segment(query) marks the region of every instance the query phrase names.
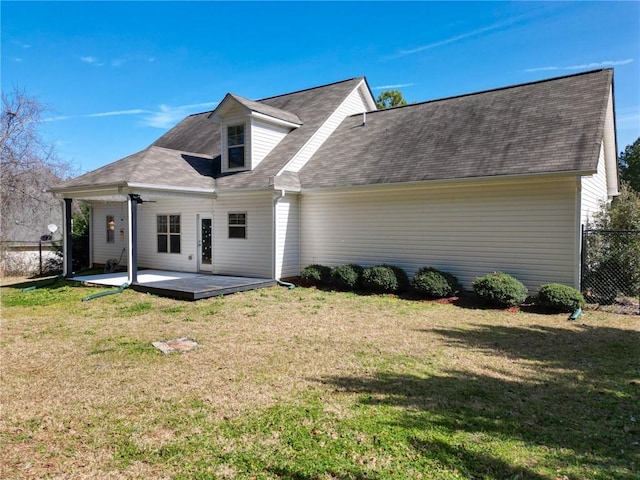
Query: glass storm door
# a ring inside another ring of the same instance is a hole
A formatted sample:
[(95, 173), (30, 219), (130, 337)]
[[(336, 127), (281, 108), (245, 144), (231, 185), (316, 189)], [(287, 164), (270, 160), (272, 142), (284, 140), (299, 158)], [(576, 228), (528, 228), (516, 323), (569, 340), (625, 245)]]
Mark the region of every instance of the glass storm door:
[(210, 217), (200, 216), (199, 220), (198, 245), (198, 269), (201, 271), (212, 271), (212, 218)]

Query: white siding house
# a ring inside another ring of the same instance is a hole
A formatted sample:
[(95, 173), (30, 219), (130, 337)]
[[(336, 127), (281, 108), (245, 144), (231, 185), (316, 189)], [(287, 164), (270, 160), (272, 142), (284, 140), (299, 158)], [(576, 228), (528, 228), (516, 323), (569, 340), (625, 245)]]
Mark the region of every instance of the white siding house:
[[(385, 263), (401, 266), (412, 276), (420, 267), (431, 266), (454, 273), (468, 289), (475, 277), (498, 270), (513, 274), (534, 293), (542, 283), (557, 282), (578, 287), (580, 279), (581, 229), (605, 203), (618, 193), (612, 69), (595, 71), (378, 111), (365, 78), (356, 78), (255, 101), (228, 93), (214, 111), (189, 116), (144, 150), (53, 188), (66, 205), (78, 198), (92, 203), (92, 262), (102, 264), (126, 251), (122, 263), (159, 269), (275, 279), (295, 277), (310, 263), (334, 266), (351, 263), (367, 266)], [(172, 235), (158, 231), (162, 222), (172, 222)], [(108, 221), (113, 220), (113, 232), (108, 234)]]
[(502, 271), (512, 274), (534, 289), (542, 283), (553, 281), (573, 285), (576, 259), (575, 177), (553, 179), (534, 179), (515, 181), (475, 181), (405, 187), (389, 186), (311, 193), (304, 196), (302, 222), (302, 265), (317, 263), (333, 266), (349, 263), (371, 266), (382, 263), (402, 266), (411, 277), (420, 267), (431, 266), (456, 274), (465, 288), (470, 288), (474, 278), (492, 271)]

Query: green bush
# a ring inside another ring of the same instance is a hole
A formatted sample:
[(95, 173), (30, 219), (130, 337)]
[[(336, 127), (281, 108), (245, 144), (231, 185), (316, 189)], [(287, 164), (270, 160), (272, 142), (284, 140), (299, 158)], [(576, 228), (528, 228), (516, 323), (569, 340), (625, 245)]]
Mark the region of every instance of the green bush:
[(476, 278), (473, 283), (473, 288), (476, 294), (483, 300), (489, 304), (502, 307), (507, 307), (521, 304), (526, 299), (528, 292), (527, 288), (518, 280), (508, 274), (501, 272), (496, 272)]
[(373, 292), (384, 293), (393, 293), (402, 291), (408, 286), (409, 282), (406, 272), (400, 267), (389, 265), (377, 265), (379, 266), (369, 267), (364, 269), (362, 275), (362, 286), (366, 289)]
[(301, 278), (306, 281), (314, 285), (325, 285), (329, 284), (331, 277), (331, 268), (329, 267), (317, 264), (313, 264), (304, 268), (301, 273)]
[(456, 277), (450, 273), (441, 271), (431, 267), (423, 267), (417, 271), (412, 281), (412, 285), (416, 291), (428, 297), (435, 298), (443, 298), (453, 296), (459, 292), (461, 287)]
[(542, 285), (538, 294), (538, 304), (543, 307), (560, 312), (571, 312), (584, 306), (585, 301), (583, 295), (575, 288), (565, 285), (557, 283)]
[(359, 287), (361, 280), (362, 273), (364, 269), (360, 265), (352, 264), (344, 265), (336, 267), (331, 270), (331, 284), (334, 288), (342, 290), (353, 290)]

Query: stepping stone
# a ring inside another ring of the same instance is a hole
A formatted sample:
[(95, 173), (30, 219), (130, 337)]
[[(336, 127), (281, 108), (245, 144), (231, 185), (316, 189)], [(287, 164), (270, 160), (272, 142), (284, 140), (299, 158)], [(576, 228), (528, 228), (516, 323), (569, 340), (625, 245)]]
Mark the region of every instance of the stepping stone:
[(188, 338), (184, 337), (184, 338), (173, 339), (169, 340), (152, 342), (152, 345), (163, 353), (166, 354), (176, 352), (187, 352), (194, 349), (198, 347), (198, 343)]

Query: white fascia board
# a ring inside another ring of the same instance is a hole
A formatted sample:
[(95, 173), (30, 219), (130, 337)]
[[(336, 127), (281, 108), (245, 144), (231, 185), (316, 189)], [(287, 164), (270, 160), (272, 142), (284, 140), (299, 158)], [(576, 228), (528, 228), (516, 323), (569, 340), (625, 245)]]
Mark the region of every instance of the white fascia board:
[(605, 160), (605, 165), (608, 195), (610, 197), (619, 195), (619, 182), (617, 156), (617, 146), (613, 94), (613, 85), (610, 90), (603, 131), (603, 140)]
[(260, 113), (261, 112), (251, 111), (249, 116), (263, 121), (269, 123), (290, 128), (292, 129), (299, 128), (301, 125), (281, 119)]
[(519, 182), (529, 182), (533, 180), (537, 180), (541, 181), (563, 179), (579, 176), (588, 175), (595, 173), (594, 171), (584, 172), (573, 172), (566, 172), (539, 174), (491, 176), (450, 179), (432, 180), (409, 182), (402, 182), (378, 184), (344, 186), (309, 188), (302, 188), (301, 193), (320, 193), (345, 192), (347, 191), (356, 193), (361, 192), (370, 191), (374, 189), (385, 190), (401, 190), (406, 191), (411, 189), (422, 188), (426, 186), (437, 188), (444, 187), (448, 187), (454, 184), (470, 184), (482, 182), (489, 183), (493, 185), (504, 184), (511, 184)]
[(193, 187), (181, 187), (158, 185), (151, 185), (136, 183), (130, 183), (125, 187), (121, 187), (119, 190), (122, 195), (137, 194), (143, 196), (155, 198), (192, 198), (196, 197), (203, 198), (215, 198), (216, 193), (214, 189), (210, 189)]
[[(277, 173), (276, 176), (280, 175), (289, 170), (291, 165), (295, 163), (299, 156), (306, 150), (308, 146), (316, 140), (317, 136), (321, 134), (326, 125), (332, 118), (336, 111), (340, 110), (345, 103), (354, 91), (358, 91), (362, 87), (366, 87), (365, 83), (363, 78), (358, 84), (343, 100), (340, 104), (325, 120), (322, 124), (304, 144)], [(327, 140), (335, 130), (339, 124), (329, 133), (327, 134)], [(313, 152), (309, 158), (311, 158), (315, 152)], [(365, 96), (370, 98), (370, 95)], [(318, 149), (323, 145), (321, 144)]]
[(86, 186), (63, 188), (58, 189), (54, 188), (47, 190), (49, 192), (53, 194), (55, 198), (93, 199), (97, 198), (119, 196), (121, 188), (126, 185), (126, 182), (123, 182), (114, 184), (99, 186)]
[(358, 88), (362, 88), (365, 92), (363, 96), (370, 109), (370, 111), (374, 111), (378, 110), (377, 105), (374, 98), (368, 83), (365, 78), (358, 86)]

